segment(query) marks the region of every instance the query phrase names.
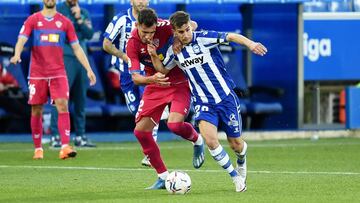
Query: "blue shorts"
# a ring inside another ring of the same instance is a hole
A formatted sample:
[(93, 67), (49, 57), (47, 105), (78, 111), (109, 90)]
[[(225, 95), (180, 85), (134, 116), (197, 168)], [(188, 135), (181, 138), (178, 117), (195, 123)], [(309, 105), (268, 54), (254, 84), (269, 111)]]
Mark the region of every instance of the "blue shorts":
[(217, 104), (213, 104), (203, 103), (200, 101), (193, 102), (194, 107), (195, 111), (195, 119), (196, 123), (202, 120), (209, 122), (225, 132), (228, 137), (236, 138), (241, 136), (242, 128), (242, 122), (240, 112), (240, 105), (238, 97), (236, 96), (234, 92), (231, 92), (224, 100)]
[(144, 89), (144, 87), (135, 85), (132, 80), (130, 74), (125, 74), (123, 71), (120, 76), (120, 85), (122, 90), (125, 97), (126, 103), (129, 110), (132, 114), (132, 115), (136, 115), (138, 108)]

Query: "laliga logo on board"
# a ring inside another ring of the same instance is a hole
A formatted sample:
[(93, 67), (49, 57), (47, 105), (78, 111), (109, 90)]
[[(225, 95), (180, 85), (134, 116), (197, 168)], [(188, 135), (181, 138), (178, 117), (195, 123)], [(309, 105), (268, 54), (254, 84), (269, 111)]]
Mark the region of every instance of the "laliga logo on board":
[(303, 41), (304, 45), (303, 50), (304, 57), (307, 57), (310, 61), (314, 62), (318, 60), (320, 56), (321, 57), (330, 57), (331, 55), (331, 39), (327, 38), (318, 39), (314, 38), (309, 38), (308, 33), (305, 32), (303, 35)]

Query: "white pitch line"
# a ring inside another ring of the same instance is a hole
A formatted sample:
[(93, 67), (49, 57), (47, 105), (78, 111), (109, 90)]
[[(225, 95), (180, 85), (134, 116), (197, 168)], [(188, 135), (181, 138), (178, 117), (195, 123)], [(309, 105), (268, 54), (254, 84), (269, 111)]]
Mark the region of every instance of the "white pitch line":
[[(83, 167), (61, 166), (39, 166), (17, 165), (0, 165), (0, 169), (3, 168), (12, 168), (33, 169), (50, 169), (71, 170), (85, 170), (106, 171), (153, 171), (153, 169), (147, 168), (117, 168), (89, 167)], [(248, 171), (248, 173), (261, 174), (294, 174), (315, 175), (347, 175), (360, 176), (360, 172), (340, 172), (308, 171)], [(186, 170), (181, 170), (183, 171), (190, 172), (211, 173), (222, 173), (225, 171), (221, 170), (216, 170), (208, 169), (202, 170), (188, 169)], [(178, 169), (169, 169), (171, 171), (176, 170)]]
[[(249, 147), (254, 148), (267, 148), (282, 147), (286, 148), (287, 147), (308, 147), (329, 146), (343, 146), (360, 145), (360, 142), (345, 142), (335, 143), (337, 142), (331, 143), (322, 143), (310, 142), (309, 140), (309, 143), (300, 143), (294, 144), (288, 143), (270, 144), (272, 143), (266, 144), (248, 144)], [(133, 146), (123, 147), (119, 146), (109, 147), (100, 147), (102, 146), (95, 148), (75, 148), (80, 151), (87, 150), (105, 151), (112, 150), (141, 150), (141, 146)], [(161, 142), (160, 144), (160, 149), (177, 149), (190, 148), (193, 146), (190, 144), (186, 144), (180, 143), (176, 145), (170, 146), (161, 146)], [(0, 152), (14, 152), (29, 151), (33, 151), (33, 149), (31, 148), (25, 148), (21, 149), (0, 149)], [(59, 150), (52, 148), (44, 147), (45, 151), (46, 149), (55, 150)]]

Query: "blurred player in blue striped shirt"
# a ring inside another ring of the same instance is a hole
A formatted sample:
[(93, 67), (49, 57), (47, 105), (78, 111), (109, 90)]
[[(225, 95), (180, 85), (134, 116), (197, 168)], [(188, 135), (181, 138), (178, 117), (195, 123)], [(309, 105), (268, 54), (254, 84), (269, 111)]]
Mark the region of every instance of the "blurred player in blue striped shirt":
[[(212, 156), (230, 175), (235, 185), (236, 192), (242, 192), (246, 191), (246, 158), (247, 144), (241, 137), (241, 131), (242, 125), (241, 120), (239, 100), (233, 90), (235, 86), (233, 81), (227, 72), (224, 61), (218, 47), (220, 43), (234, 42), (246, 46), (254, 53), (262, 56), (266, 54), (267, 50), (262, 44), (253, 41), (239, 34), (210, 31), (193, 32), (191, 28), (190, 14), (182, 11), (177, 11), (171, 16), (170, 20), (175, 36), (181, 43), (183, 47), (178, 53), (174, 53), (172, 45), (168, 48), (166, 56), (162, 62), (157, 55), (152, 45), (148, 45), (148, 51), (151, 55), (152, 61), (157, 70), (165, 74), (170, 70), (177, 65), (184, 71), (189, 80), (192, 94), (193, 104), (195, 108), (195, 119), (199, 126), (200, 132), (205, 139), (207, 145)], [(237, 157), (236, 169), (232, 164), (228, 155), (219, 142), (217, 135), (218, 127), (225, 131), (230, 146), (234, 151)]]

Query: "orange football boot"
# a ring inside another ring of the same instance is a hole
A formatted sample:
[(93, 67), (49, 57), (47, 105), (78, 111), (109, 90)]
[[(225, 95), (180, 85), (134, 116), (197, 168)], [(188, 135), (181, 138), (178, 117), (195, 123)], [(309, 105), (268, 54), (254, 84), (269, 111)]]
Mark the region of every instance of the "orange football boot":
[(43, 159), (43, 149), (35, 149), (33, 159), (36, 160)]
[(59, 158), (62, 159), (72, 158), (76, 156), (77, 154), (76, 150), (75, 150), (70, 146), (66, 146), (66, 147), (61, 149), (59, 154)]

